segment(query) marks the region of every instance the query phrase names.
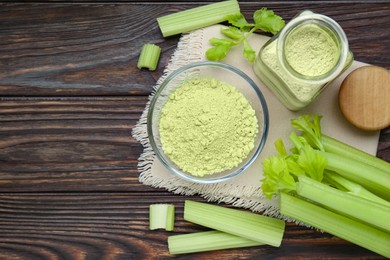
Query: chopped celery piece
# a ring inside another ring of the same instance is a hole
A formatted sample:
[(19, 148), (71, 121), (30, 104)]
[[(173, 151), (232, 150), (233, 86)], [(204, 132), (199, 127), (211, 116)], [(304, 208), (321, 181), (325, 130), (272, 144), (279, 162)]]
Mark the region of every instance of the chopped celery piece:
[(242, 237), (258, 242), (274, 246), (280, 246), (284, 231), (285, 225), (284, 221), (277, 219), (241, 210), (233, 209), (210, 204), (186, 200), (184, 210), (184, 219), (191, 222), (207, 227)]
[(240, 9), (237, 0), (229, 0), (215, 3), (201, 6), (167, 15), (156, 18), (163, 36), (165, 37), (186, 32), (197, 29), (216, 24), (227, 20), (227, 15), (235, 14), (240, 13)]
[(284, 193), (280, 193), (279, 201), (281, 214), (290, 217), (324, 231), (372, 251), (389, 258), (390, 256), (390, 234), (363, 223), (346, 217), (328, 210), (299, 198)]
[(174, 205), (170, 204), (153, 204), (149, 206), (149, 229), (151, 230), (160, 229), (164, 229), (168, 231), (172, 231), (174, 228), (174, 224), (175, 210)]
[(170, 254), (182, 254), (215, 250), (227, 249), (256, 246), (263, 245), (265, 244), (223, 232), (214, 230), (212, 231), (198, 232), (194, 233), (177, 235), (171, 236), (168, 237), (168, 246)]
[(390, 232), (390, 208), (363, 198), (336, 189), (309, 178), (303, 175), (298, 176), (297, 194), (308, 199), (321, 204), (329, 209), (365, 222), (387, 231)]
[(152, 71), (156, 69), (159, 59), (161, 51), (161, 49), (159, 46), (152, 44), (144, 44), (139, 57), (138, 61), (137, 66), (139, 69), (143, 68), (147, 68)]

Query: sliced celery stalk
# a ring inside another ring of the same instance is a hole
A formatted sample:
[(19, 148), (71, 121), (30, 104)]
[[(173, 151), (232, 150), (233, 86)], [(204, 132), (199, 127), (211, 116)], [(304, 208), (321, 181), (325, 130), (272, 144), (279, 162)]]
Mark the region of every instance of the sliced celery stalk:
[(280, 193), (280, 210), (282, 214), (317, 228), (355, 244), (389, 258), (390, 256), (390, 234), (383, 231), (333, 212), (299, 198), (284, 193)]
[(281, 243), (284, 231), (285, 225), (284, 221), (277, 219), (241, 210), (233, 209), (215, 205), (187, 200), (186, 199), (184, 210), (184, 219), (191, 222), (207, 227), (242, 237), (258, 242), (278, 247)]
[(170, 204), (153, 204), (149, 206), (149, 229), (151, 230), (160, 229), (164, 229), (168, 231), (172, 231), (174, 228), (174, 222), (175, 210), (174, 205)]
[(233, 14), (240, 13), (240, 9), (237, 0), (229, 0), (215, 3), (201, 6), (193, 8), (163, 16), (156, 18), (163, 36), (165, 37), (174, 35), (212, 25), (222, 22), (227, 20), (227, 15)]
[(321, 141), (323, 145), (325, 151), (330, 153), (337, 154), (343, 157), (347, 157), (369, 165), (373, 166), (382, 170), (390, 174), (390, 163), (386, 161), (353, 147), (339, 141), (331, 137), (324, 135), (321, 136)]
[(375, 167), (350, 158), (342, 157), (338, 155), (327, 152), (321, 152), (327, 158), (327, 164), (326, 169), (337, 172), (339, 174), (344, 177), (361, 185), (370, 191), (384, 199), (390, 202), (390, 173)]
[(143, 68), (147, 68), (152, 71), (156, 70), (158, 62), (160, 57), (161, 49), (159, 46), (152, 44), (144, 44), (139, 57), (138, 61), (137, 66), (139, 69)]
[(390, 208), (374, 202), (336, 189), (309, 178), (303, 175), (298, 176), (297, 194), (311, 200), (321, 204), (327, 208), (331, 209), (331, 210), (354, 218), (365, 222), (387, 231), (390, 232)]
[(247, 247), (263, 245), (265, 244), (223, 232), (215, 230), (212, 231), (198, 232), (194, 233), (177, 235), (171, 236), (168, 237), (168, 246), (170, 254), (182, 254), (207, 251), (227, 249)]

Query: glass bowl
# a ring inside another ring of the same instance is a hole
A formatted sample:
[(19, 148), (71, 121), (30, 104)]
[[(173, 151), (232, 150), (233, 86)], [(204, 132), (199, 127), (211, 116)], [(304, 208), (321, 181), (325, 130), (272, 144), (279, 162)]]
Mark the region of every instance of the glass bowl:
[[(206, 61), (204, 62), (196, 62), (182, 67), (168, 75), (156, 92), (151, 101), (147, 118), (147, 130), (150, 143), (154, 152), (163, 165), (167, 168), (174, 174), (188, 181), (199, 183), (214, 183), (228, 180), (244, 172), (257, 158), (262, 150), (267, 138), (269, 121), (268, 109), (264, 98), (260, 90), (257, 86), (248, 76), (238, 69), (230, 65), (218, 62), (212, 62)], [(201, 77), (213, 78), (227, 83), (237, 88), (245, 97), (255, 111), (258, 123), (258, 132), (254, 141), (254, 147), (246, 158), (236, 167), (221, 172), (200, 176), (196, 176), (184, 171), (173, 162), (170, 159), (164, 151), (161, 143), (159, 127), (160, 117), (161, 111), (168, 99), (170, 94), (178, 88), (185, 82), (192, 79), (202, 78)]]

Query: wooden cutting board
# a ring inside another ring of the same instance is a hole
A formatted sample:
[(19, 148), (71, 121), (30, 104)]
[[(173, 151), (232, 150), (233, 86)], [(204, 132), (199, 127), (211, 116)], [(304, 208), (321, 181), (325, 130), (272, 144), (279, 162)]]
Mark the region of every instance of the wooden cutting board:
[(379, 130), (390, 126), (390, 74), (388, 70), (384, 68), (376, 66), (364, 66), (353, 71), (346, 77), (341, 85), (339, 92), (339, 104), (341, 112), (350, 123), (358, 128), (369, 131)]

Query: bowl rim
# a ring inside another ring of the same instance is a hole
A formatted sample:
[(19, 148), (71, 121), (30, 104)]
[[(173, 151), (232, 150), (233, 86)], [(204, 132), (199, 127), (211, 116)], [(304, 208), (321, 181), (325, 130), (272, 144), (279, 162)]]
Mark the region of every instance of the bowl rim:
[[(163, 165), (177, 176), (185, 180), (192, 182), (203, 184), (219, 183), (220, 182), (226, 181), (240, 174), (250, 167), (260, 154), (263, 149), (267, 139), (269, 127), (269, 115), (267, 103), (261, 91), (255, 82), (245, 73), (232, 65), (220, 62), (208, 61), (198, 61), (183, 66), (172, 72), (165, 78), (152, 97), (147, 114), (147, 132), (149, 141), (154, 153)], [(260, 143), (253, 155), (244, 165), (227, 175), (220, 177), (200, 178), (196, 176), (189, 176), (171, 166), (164, 158), (157, 147), (153, 134), (152, 123), (154, 108), (158, 98), (170, 80), (174, 78), (185, 70), (197, 67), (201, 67), (204, 66), (208, 66), (219, 67), (233, 72), (244, 79), (252, 87), (260, 101), (263, 114), (263, 128)]]

